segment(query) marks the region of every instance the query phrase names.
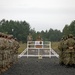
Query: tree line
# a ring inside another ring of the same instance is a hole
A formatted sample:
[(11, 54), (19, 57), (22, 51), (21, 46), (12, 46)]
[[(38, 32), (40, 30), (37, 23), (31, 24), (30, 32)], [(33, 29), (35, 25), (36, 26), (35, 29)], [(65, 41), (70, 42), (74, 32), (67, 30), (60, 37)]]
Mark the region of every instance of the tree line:
[(75, 37), (75, 20), (73, 20), (70, 24), (69, 26), (67, 23), (63, 29), (63, 35), (65, 35), (65, 36), (69, 34), (73, 34)]
[(4, 19), (0, 21), (0, 32), (4, 32), (3, 33), (14, 35), (13, 36), (18, 39), (18, 41), (26, 42), (27, 36), (29, 33), (30, 29), (30, 25), (25, 21), (15, 21), (11, 20), (9, 21)]
[(18, 21), (8, 20), (2, 19), (0, 22), (0, 32), (4, 32), (3, 33), (14, 35), (13, 36), (19, 40), (17, 41), (26, 42), (27, 42), (27, 37), (29, 34), (30, 32), (32, 34), (33, 38), (33, 40), (36, 40), (36, 37), (40, 34), (43, 40), (48, 41), (59, 41), (63, 35), (68, 35), (70, 33), (74, 35), (75, 37), (75, 21), (71, 21), (73, 22), (69, 25), (65, 25), (65, 28), (64, 26), (62, 33), (61, 31), (56, 29), (54, 31), (51, 27), (49, 30), (43, 31), (43, 30), (40, 32), (35, 32), (37, 31), (33, 28), (34, 29), (31, 29), (30, 24), (25, 21)]

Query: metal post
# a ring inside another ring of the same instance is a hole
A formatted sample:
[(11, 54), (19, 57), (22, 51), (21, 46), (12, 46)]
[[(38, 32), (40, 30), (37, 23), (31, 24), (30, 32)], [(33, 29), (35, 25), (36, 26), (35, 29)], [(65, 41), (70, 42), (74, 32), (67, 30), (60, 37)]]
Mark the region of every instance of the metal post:
[(27, 59), (28, 57), (28, 51), (29, 45), (29, 41), (27, 41)]
[(49, 54), (50, 59), (51, 57), (51, 42), (49, 42), (49, 50), (50, 48)]
[(38, 56), (40, 56), (39, 47), (38, 49)]

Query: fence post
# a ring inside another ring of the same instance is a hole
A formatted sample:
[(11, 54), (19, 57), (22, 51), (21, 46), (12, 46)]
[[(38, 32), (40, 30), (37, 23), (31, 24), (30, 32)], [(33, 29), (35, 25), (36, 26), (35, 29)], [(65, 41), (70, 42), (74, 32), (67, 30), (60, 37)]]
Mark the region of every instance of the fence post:
[(51, 57), (51, 42), (49, 42), (49, 50), (50, 48), (49, 54), (50, 59)]
[(27, 41), (27, 59), (28, 57), (28, 51), (29, 45), (29, 41)]

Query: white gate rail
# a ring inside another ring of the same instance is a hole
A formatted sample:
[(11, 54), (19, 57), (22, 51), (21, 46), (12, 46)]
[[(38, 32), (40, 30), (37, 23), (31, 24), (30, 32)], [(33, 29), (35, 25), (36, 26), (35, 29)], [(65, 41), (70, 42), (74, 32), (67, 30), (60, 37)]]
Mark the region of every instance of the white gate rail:
[[(27, 43), (27, 47), (19, 56), (18, 54), (19, 59), (21, 57), (40, 57), (38, 56), (45, 57), (51, 57), (49, 58), (54, 57), (60, 58), (59, 57), (59, 56), (51, 47), (51, 42), (47, 41), (28, 41)], [(32, 51), (32, 53), (37, 51), (37, 54), (33, 53), (35, 54), (29, 54), (29, 51)], [(43, 52), (47, 53), (49, 54), (41, 54), (41, 51), (45, 51)], [(38, 43), (41, 42), (41, 44)], [(37, 48), (37, 46), (38, 46), (38, 47)]]
[(22, 55), (23, 57), (26, 52), (27, 50), (27, 47), (22, 53), (18, 55), (18, 58), (22, 57)]

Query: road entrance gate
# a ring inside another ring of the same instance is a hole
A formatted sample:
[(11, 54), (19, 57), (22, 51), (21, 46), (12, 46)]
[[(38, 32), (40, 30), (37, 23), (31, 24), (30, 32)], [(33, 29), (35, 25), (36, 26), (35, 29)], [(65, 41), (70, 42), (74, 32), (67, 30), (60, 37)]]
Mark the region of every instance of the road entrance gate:
[(51, 42), (49, 41), (28, 41), (27, 44), (27, 48), (18, 56), (19, 58), (22, 57), (51, 57), (49, 58), (53, 57), (57, 57), (58, 59), (59, 55), (51, 48)]

